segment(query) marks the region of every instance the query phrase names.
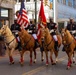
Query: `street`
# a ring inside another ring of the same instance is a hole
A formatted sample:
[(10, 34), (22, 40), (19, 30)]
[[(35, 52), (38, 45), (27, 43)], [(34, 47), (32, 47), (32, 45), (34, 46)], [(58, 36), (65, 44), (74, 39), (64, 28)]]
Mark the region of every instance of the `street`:
[[(67, 61), (67, 57), (66, 53), (61, 51), (61, 48), (59, 51), (58, 59), (58, 63), (55, 65), (51, 65), (50, 60), (49, 58), (49, 65), (48, 66), (44, 65), (46, 64), (45, 61), (47, 59), (44, 59), (44, 61), (42, 63), (41, 59), (41, 55), (39, 54), (41, 54), (39, 50), (37, 50), (37, 59), (36, 63), (33, 63), (30, 67), (29, 63), (30, 59), (29, 61), (30, 56), (29, 58), (29, 52), (25, 52), (24, 59), (24, 66), (21, 66), (19, 63), (19, 57), (20, 59), (19, 53), (13, 55), (15, 56), (13, 56), (14, 58), (15, 63), (13, 65), (9, 65), (9, 61), (8, 56), (0, 57), (0, 75), (76, 75), (76, 66), (74, 63), (72, 66), (69, 70), (66, 70)], [(45, 58), (45, 53), (44, 54), (44, 58)], [(54, 56), (53, 57), (54, 59)]]

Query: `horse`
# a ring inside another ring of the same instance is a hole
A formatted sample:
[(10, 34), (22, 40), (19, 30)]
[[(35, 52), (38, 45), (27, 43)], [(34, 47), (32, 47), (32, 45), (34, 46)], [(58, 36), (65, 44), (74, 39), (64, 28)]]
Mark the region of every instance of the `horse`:
[(36, 61), (36, 49), (37, 47), (35, 45), (35, 41), (34, 37), (30, 34), (29, 34), (27, 30), (24, 29), (22, 30), (18, 33), (20, 38), (23, 50), (22, 49), (21, 55), (21, 59), (23, 63), (23, 58), (24, 52), (28, 50), (29, 52), (30, 50), (30, 64), (32, 64), (32, 53), (34, 50), (34, 64)]
[[(50, 60), (51, 60), (51, 63), (53, 65), (56, 64), (57, 61), (57, 57), (58, 57), (58, 51), (57, 50), (55, 50), (55, 42), (53, 38), (52, 35), (51, 36), (48, 28), (41, 28), (40, 30), (41, 30), (41, 37), (39, 41), (40, 46), (44, 49), (46, 56), (46, 65), (48, 65), (49, 64), (49, 61), (48, 61), (48, 51), (50, 51)], [(60, 35), (57, 35), (58, 38), (58, 47), (60, 47), (62, 43), (62, 40)], [(55, 54), (55, 58), (56, 58), (55, 63), (52, 57), (53, 53)], [(42, 56), (42, 58), (43, 58), (43, 50), (42, 53), (41, 53), (42, 55), (41, 56)], [(43, 59), (42, 60), (43, 60)]]
[[(0, 29), (0, 35), (4, 36), (5, 39), (6, 48), (8, 50), (9, 62), (10, 62), (10, 64), (14, 64), (14, 59), (13, 59), (13, 56), (12, 56), (13, 52), (17, 47), (18, 46), (18, 43), (17, 40), (13, 34), (8, 26), (8, 25), (4, 25), (1, 27), (1, 29)], [(30, 51), (30, 64), (32, 64), (32, 51), (33, 51), (34, 44), (33, 44), (35, 42), (32, 36), (31, 36), (27, 33), (27, 35), (25, 36), (26, 42), (25, 44), (27, 44), (28, 47), (29, 47), (30, 50), (29, 51)], [(20, 57), (20, 64), (23, 65), (24, 60), (23, 60), (23, 53), (24, 53), (24, 50), (23, 49), (24, 49), (24, 46), (21, 51), (19, 51), (20, 52), (20, 55), (21, 57)], [(19, 35), (23, 37), (26, 33), (24, 34), (23, 30), (21, 34), (19, 33)], [(32, 45), (28, 46), (30, 41), (32, 43)], [(34, 51), (35, 53), (34, 53), (35, 54), (35, 59), (36, 59), (36, 52)], [(28, 37), (28, 35), (30, 36)], [(28, 37), (28, 39), (26, 37)], [(23, 42), (23, 40), (21, 40)], [(30, 49), (31, 46), (31, 49)], [(31, 38), (29, 39), (29, 38)], [(32, 40), (32, 41), (31, 41)], [(33, 46), (33, 47), (32, 47)]]
[(61, 30), (62, 42), (63, 45), (65, 50), (68, 57), (67, 69), (69, 69), (71, 67), (72, 61), (72, 54), (73, 56), (73, 62), (75, 63), (74, 50), (76, 47), (76, 42), (74, 38), (69, 31), (70, 30), (68, 30), (64, 28), (62, 29)]

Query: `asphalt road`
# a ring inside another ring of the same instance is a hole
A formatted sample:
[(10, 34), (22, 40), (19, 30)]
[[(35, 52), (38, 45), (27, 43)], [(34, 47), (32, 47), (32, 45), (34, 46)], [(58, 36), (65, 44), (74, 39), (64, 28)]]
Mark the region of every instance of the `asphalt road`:
[[(14, 57), (15, 64), (11, 65), (9, 65), (9, 61), (8, 56), (0, 57), (0, 75), (76, 75), (76, 66), (74, 63), (72, 66), (69, 70), (66, 70), (67, 61), (67, 57), (66, 53), (61, 51), (61, 48), (60, 48), (58, 57), (58, 61), (57, 65), (51, 65), (50, 60), (49, 58), (49, 64), (47, 67), (45, 64), (46, 59), (45, 58), (43, 62), (42, 63), (41, 58), (40, 52), (41, 51), (37, 50), (37, 59), (36, 63), (33, 63), (31, 67), (29, 64), (29, 61), (30, 57), (29, 56), (29, 52), (25, 52), (24, 59), (24, 65), (22, 68), (21, 65), (19, 63), (19, 57), (20, 59), (19, 53), (14, 54), (13, 58)], [(45, 52), (44, 54), (44, 59), (45, 57)], [(53, 57), (54, 59), (54, 54)]]

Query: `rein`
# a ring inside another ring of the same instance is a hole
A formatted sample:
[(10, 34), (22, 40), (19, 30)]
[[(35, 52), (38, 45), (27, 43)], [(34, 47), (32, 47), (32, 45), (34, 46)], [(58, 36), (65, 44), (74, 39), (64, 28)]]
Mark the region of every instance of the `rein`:
[(9, 47), (9, 44), (13, 41), (14, 41), (15, 37), (14, 39), (8, 43), (6, 43)]
[(47, 47), (51, 44), (53, 40), (52, 40), (46, 45), (45, 43), (46, 48)]
[(69, 44), (64, 45), (65, 47), (69, 47), (74, 41), (73, 39)]
[(27, 41), (28, 42), (24, 44), (24, 47), (27, 46), (27, 45), (31, 39), (31, 36), (30, 39)]

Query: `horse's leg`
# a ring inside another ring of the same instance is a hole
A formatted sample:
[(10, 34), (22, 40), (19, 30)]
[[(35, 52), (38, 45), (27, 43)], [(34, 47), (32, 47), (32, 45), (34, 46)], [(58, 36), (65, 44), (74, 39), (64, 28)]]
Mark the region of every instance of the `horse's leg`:
[(43, 51), (41, 51), (41, 61), (44, 61)]
[(46, 65), (48, 66), (49, 63), (48, 58), (48, 52), (49, 51), (45, 50), (46, 58)]
[(57, 56), (58, 58), (58, 51), (54, 50), (55, 58), (55, 62), (56, 64), (58, 60)]
[(9, 50), (8, 48), (8, 52), (10, 63), (10, 64), (14, 64), (14, 60), (13, 59), (12, 54), (14, 50), (15, 49)]
[(30, 49), (30, 65), (32, 65), (32, 51), (34, 50)]
[(75, 59), (74, 52), (73, 50), (73, 63), (75, 63)]
[(67, 68), (68, 70), (71, 66), (72, 62), (71, 58), (72, 56), (72, 52), (69, 52), (68, 55), (68, 61)]
[(20, 50), (20, 54), (21, 58), (20, 56), (20, 63), (22, 67), (24, 62), (23, 55), (25, 51), (26, 50), (22, 50), (21, 52)]
[(50, 50), (50, 56), (51, 64), (54, 65), (55, 64), (52, 57), (53, 54), (53, 50)]
[(36, 50), (34, 48), (34, 63), (36, 63)]

